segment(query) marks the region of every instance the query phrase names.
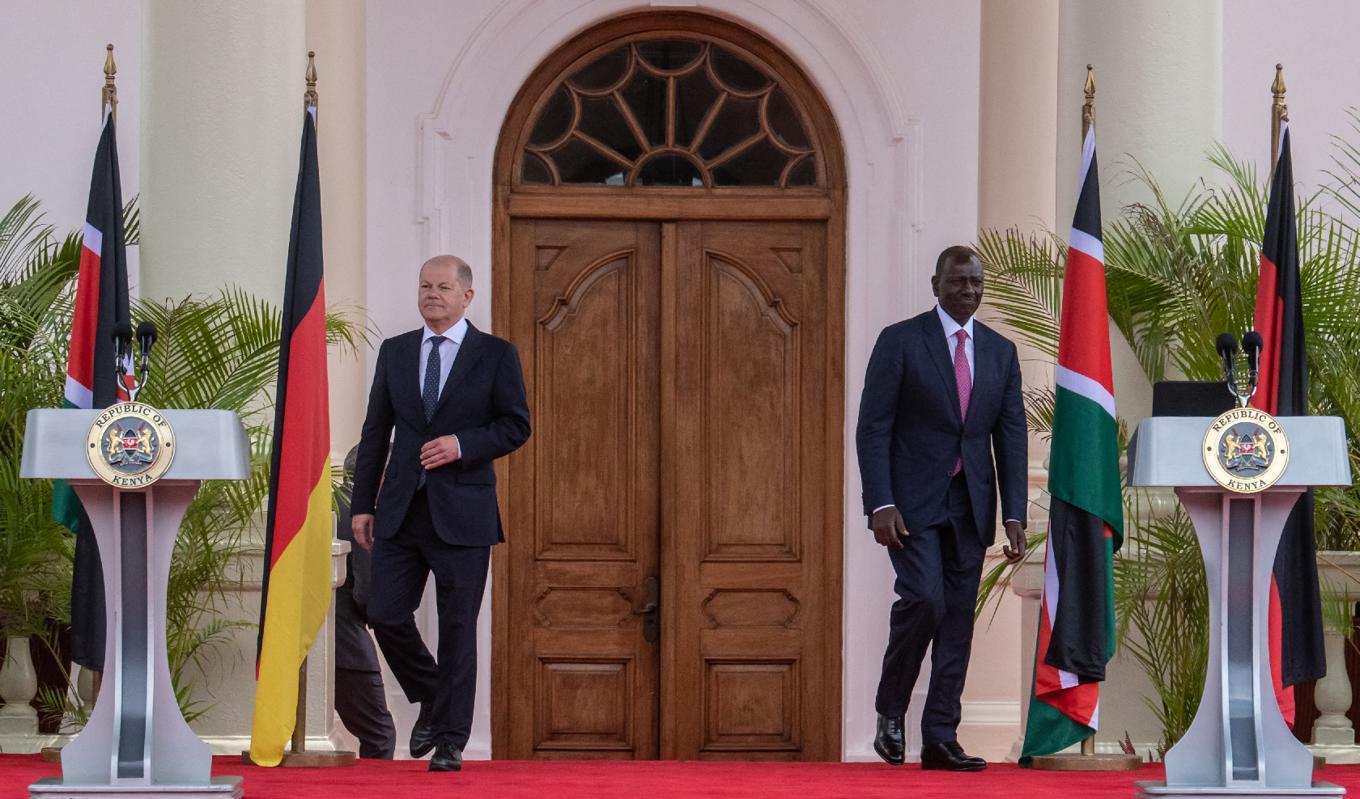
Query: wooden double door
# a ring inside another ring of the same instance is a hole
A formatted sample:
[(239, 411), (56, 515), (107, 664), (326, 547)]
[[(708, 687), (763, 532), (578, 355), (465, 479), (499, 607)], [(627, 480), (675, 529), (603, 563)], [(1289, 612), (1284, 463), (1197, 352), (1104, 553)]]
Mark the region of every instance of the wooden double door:
[(498, 757), (836, 759), (840, 752), (840, 599), (842, 434), (839, 291), (829, 291), (826, 221), (604, 221), (510, 219), (508, 325), (501, 328), (521, 352), (535, 434), (503, 472), (508, 544), (497, 551), (494, 738)]

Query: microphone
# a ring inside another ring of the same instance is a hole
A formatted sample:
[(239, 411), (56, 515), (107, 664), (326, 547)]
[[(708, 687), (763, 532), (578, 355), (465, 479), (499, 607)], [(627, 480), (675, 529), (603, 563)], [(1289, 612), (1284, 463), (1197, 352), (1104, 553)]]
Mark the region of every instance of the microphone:
[(112, 337), (114, 348), (116, 384), (119, 394), (126, 391), (126, 380), (127, 370), (131, 356), (131, 342), (133, 334), (131, 324), (126, 321), (115, 323), (112, 332)]
[(1234, 365), (1235, 356), (1238, 351), (1238, 341), (1231, 333), (1223, 332), (1216, 339), (1216, 350), (1222, 359), (1225, 377), (1229, 384), (1233, 383), (1235, 370)]
[(140, 351), (142, 362), (148, 361), (153, 346), (157, 340), (158, 334), (155, 324), (149, 321), (143, 321), (138, 326), (136, 330), (136, 336)]
[(1258, 380), (1259, 357), (1264, 345), (1263, 338), (1259, 331), (1251, 330), (1245, 333), (1241, 340), (1242, 346), (1246, 355), (1249, 373), (1250, 390), (1254, 394)]
[(158, 336), (155, 324), (149, 321), (143, 321), (138, 325), (136, 333), (140, 354), (139, 363), (140, 383), (144, 384), (149, 370), (149, 365), (152, 348), (156, 341)]
[(123, 321), (115, 324), (112, 331), (112, 338), (114, 345), (114, 352), (119, 371), (122, 371), (125, 358), (130, 355), (133, 332), (130, 322)]

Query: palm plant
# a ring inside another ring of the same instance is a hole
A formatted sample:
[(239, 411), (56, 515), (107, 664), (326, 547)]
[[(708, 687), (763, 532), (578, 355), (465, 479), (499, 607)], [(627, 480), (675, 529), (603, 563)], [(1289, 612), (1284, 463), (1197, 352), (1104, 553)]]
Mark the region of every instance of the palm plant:
[[(1218, 380), (1221, 366), (1213, 344), (1217, 333), (1251, 328), (1267, 191), (1253, 167), (1216, 145), (1207, 156), (1222, 185), (1199, 187), (1172, 204), (1151, 175), (1135, 163), (1131, 177), (1145, 188), (1149, 201), (1127, 207), (1103, 231), (1110, 319), (1131, 347), (1148, 382), (1166, 379)], [(1167, 518), (1147, 519), (1134, 492), (1125, 492), (1129, 543), (1116, 559), (1115, 578), (1120, 642), (1150, 678), (1158, 697), (1147, 701), (1162, 725), (1163, 750), (1179, 739), (1195, 713), (1202, 687), (1207, 648), (1207, 609), (1202, 565), (1192, 529), (1180, 509)], [(1354, 298), (1360, 295), (1360, 270), (1355, 261), (1360, 242), (1360, 149), (1339, 138), (1329, 185), (1296, 201), (1306, 339), (1310, 356), (1312, 413), (1343, 416), (1347, 423), (1353, 469), (1360, 465), (1360, 316), (1354, 312)], [(988, 303), (995, 314), (1045, 359), (1056, 358), (1066, 246), (1055, 234), (1027, 235), (1008, 230), (981, 232), (978, 245), (988, 279)], [(1315, 531), (1318, 549), (1355, 549), (1360, 542), (1360, 488), (1318, 490)], [(1047, 437), (1052, 428), (1053, 388), (1045, 385), (1025, 391), (1030, 428)], [(987, 574), (979, 600), (979, 611), (1008, 579), (1004, 565)]]
[[(245, 481), (205, 481), (185, 514), (173, 554), (167, 598), (167, 648), (176, 695), (187, 718), (200, 716), (209, 706), (192, 699), (191, 682), (243, 622), (232, 622), (222, 613), (231, 566), (251, 539), (258, 539), (263, 505), (268, 489), (268, 466), (273, 419), (272, 390), (277, 373), (281, 315), (277, 307), (236, 288), (225, 288), (207, 297), (193, 296), (171, 301), (133, 300), (132, 318), (155, 323), (159, 331), (151, 381), (139, 399), (160, 408), (224, 408), (239, 413), (251, 444), (251, 476)], [(27, 198), (10, 214), (29, 221), (10, 225), (28, 244), (7, 247), (4, 222), (0, 220), (0, 330), (27, 331), (22, 356), (0, 363), (0, 369), (13, 369), (15, 380), (6, 380), (3, 402), (7, 424), (0, 440), (0, 508), (11, 495), (27, 509), (26, 527), (10, 526), (8, 517), (0, 517), (0, 547), (9, 539), (21, 540), (55, 565), (48, 580), (44, 616), (69, 622), (70, 542), (50, 516), (51, 484), (45, 481), (16, 480), (25, 412), (30, 407), (59, 406), (80, 244), (77, 234), (56, 242), (51, 227), (38, 224), (37, 205)], [(340, 314), (327, 314), (328, 342), (352, 352), (367, 333)], [(76, 725), (82, 722), (86, 709), (65, 691), (48, 691), (43, 704)], [(137, 214), (129, 212), (129, 242), (135, 242)], [(4, 603), (6, 580), (0, 584), (0, 608)], [(0, 563), (0, 575), (7, 575), (10, 562)], [(11, 468), (16, 479), (5, 481)]]

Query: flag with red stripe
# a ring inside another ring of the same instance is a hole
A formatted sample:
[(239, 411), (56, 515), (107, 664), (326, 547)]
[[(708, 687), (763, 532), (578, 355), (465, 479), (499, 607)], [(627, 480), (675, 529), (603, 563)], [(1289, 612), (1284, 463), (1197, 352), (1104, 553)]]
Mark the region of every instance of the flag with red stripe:
[(293, 733), (298, 700), (298, 671), (330, 607), (332, 517), (327, 363), (320, 196), (314, 107), (304, 114), (299, 176), (296, 190), (284, 296), (266, 540), (256, 690), (250, 754), (255, 764), (271, 766), (281, 763), (284, 746)]
[(1123, 512), (1113, 386), (1094, 125), (1084, 137), (1080, 186), (1064, 277), (1049, 476), (1050, 518), (1033, 685), (1020, 764), (1027, 765), (1033, 756), (1057, 752), (1093, 734), (1098, 726), (1099, 686), (1115, 647), (1113, 553), (1122, 544)]
[[(103, 126), (95, 156), (77, 278), (64, 395), (64, 408), (104, 408), (128, 397), (118, 385), (112, 333), (117, 324), (130, 322), (124, 223), (114, 115), (106, 105)], [(83, 667), (102, 672), (105, 643), (105, 611), (101, 561), (92, 528), (74, 491), (62, 480), (54, 486), (52, 515), (76, 535), (72, 588), (72, 659)]]
[[(1251, 404), (1273, 415), (1292, 416), (1309, 415), (1308, 378), (1288, 120), (1281, 123), (1278, 152), (1270, 188), (1255, 307), (1255, 326), (1265, 342), (1260, 357), (1258, 390)], [(1313, 525), (1313, 495), (1310, 490), (1297, 502), (1287, 521), (1274, 562), (1269, 619), (1270, 658), (1276, 694), (1284, 717), (1292, 728), (1296, 714), (1292, 685), (1321, 678), (1326, 672)]]

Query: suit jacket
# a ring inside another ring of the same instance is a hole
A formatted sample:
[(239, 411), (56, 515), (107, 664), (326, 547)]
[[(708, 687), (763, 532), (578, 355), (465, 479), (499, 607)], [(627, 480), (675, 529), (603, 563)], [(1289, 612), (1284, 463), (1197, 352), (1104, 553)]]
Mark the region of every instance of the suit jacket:
[[(420, 329), (387, 339), (380, 348), (359, 447), (352, 497), (352, 513), (375, 513), (374, 538), (393, 538), (405, 517), (423, 470), (418, 453), (426, 442), (443, 435), (456, 434), (461, 448), (461, 460), (427, 471), (426, 493), (435, 530), (440, 539), (451, 545), (484, 546), (504, 541), (496, 495), (493, 461), (519, 448), (530, 436), (530, 420), (520, 363), (513, 344), (469, 326), (450, 370), (432, 418), (426, 422), (419, 378), (422, 333)], [(378, 490), (384, 459), (388, 465)]]
[(856, 436), (866, 516), (882, 505), (896, 505), (909, 532), (943, 522), (945, 499), (955, 462), (961, 457), (974, 518), (984, 544), (990, 545), (995, 539), (997, 482), (1004, 518), (1027, 522), (1027, 434), (1016, 345), (982, 323), (974, 319), (974, 377), (967, 418), (961, 418), (952, 357), (937, 310), (933, 309), (883, 329), (871, 355), (861, 401)]

